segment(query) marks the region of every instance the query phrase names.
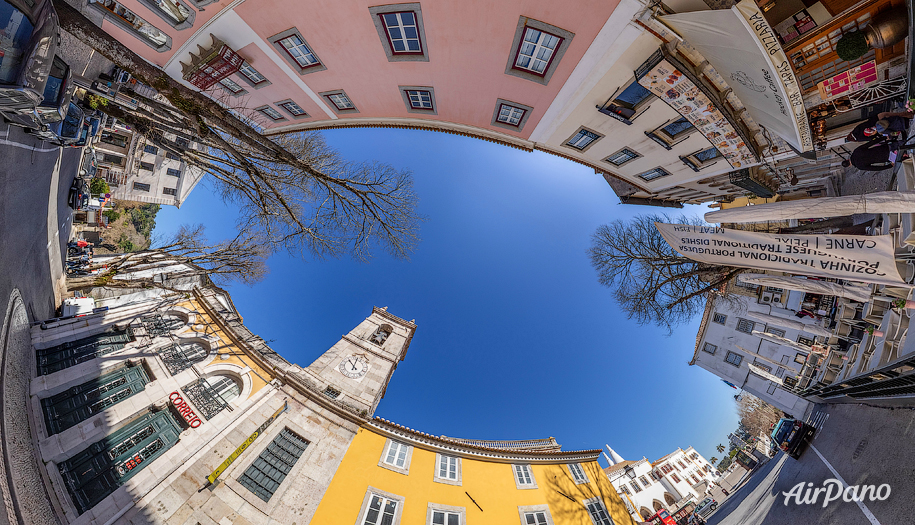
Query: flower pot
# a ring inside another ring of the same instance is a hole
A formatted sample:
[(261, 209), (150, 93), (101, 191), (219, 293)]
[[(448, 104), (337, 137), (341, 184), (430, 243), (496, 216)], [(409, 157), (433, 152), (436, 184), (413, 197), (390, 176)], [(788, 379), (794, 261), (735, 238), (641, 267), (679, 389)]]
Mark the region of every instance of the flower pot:
[(871, 335), (874, 337), (882, 337), (886, 334), (883, 331), (879, 330), (874, 330), (874, 331)]
[(901, 41), (907, 36), (908, 30), (908, 17), (906, 5), (901, 5), (880, 13), (876, 15), (864, 30), (869, 47), (879, 49), (890, 47)]
[(907, 300), (904, 307), (906, 309), (915, 309), (915, 300)]

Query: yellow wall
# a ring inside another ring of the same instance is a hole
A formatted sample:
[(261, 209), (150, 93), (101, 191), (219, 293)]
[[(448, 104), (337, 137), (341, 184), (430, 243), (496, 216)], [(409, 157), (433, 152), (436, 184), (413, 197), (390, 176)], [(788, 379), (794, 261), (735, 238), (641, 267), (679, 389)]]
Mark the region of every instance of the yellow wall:
[[(220, 325), (214, 322), (202, 305), (198, 304), (196, 300), (190, 300), (178, 305), (195, 313), (195, 322), (190, 328), (194, 331), (201, 332), (219, 339), (217, 355), (211, 364), (234, 364), (243, 368), (251, 366), (252, 372), (248, 374), (252, 380), (252, 390), (251, 395), (253, 395), (266, 385), (268, 381), (272, 379), (272, 375), (261, 367), (234, 344), (232, 338), (221, 329)], [(220, 357), (224, 354), (230, 355), (226, 360)], [(178, 334), (179, 339), (183, 334)]]
[[(616, 525), (634, 525), (614, 489), (596, 461), (581, 463), (591, 483), (575, 485), (564, 463), (531, 465), (538, 489), (517, 490), (511, 464), (490, 462), (465, 457), (461, 459), (462, 486), (433, 482), (436, 452), (414, 446), (408, 476), (378, 466), (387, 438), (363, 427), (358, 431), (317, 510), (311, 523), (323, 525), (355, 525), (363, 501), (369, 486), (405, 498), (400, 525), (421, 525), (426, 523), (427, 506), (429, 502), (465, 508), (467, 525), (511, 525), (520, 523), (518, 506), (548, 504), (555, 524), (591, 525), (591, 521), (581, 501), (595, 497), (601, 497)], [(475, 506), (470, 497), (482, 508), (482, 512)], [(561, 494), (565, 494), (577, 500), (572, 501)]]

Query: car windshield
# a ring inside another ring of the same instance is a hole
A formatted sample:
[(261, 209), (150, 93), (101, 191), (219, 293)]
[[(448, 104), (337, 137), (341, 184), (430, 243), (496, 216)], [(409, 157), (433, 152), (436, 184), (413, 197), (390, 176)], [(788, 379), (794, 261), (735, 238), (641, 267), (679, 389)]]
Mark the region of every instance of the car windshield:
[(60, 133), (62, 137), (70, 138), (74, 138), (78, 135), (82, 121), (82, 111), (75, 104), (71, 102), (69, 108), (66, 118), (63, 123)]
[(792, 426), (790, 420), (783, 420), (779, 422), (779, 425), (772, 435), (774, 441), (778, 444), (784, 442)]
[(23, 53), (27, 50), (33, 30), (33, 26), (23, 12), (4, 0), (0, 0), (0, 83), (13, 83), (16, 79)]
[(66, 79), (68, 67), (63, 60), (55, 56), (47, 81), (43, 96), (43, 100), (40, 106), (49, 107), (58, 107), (60, 103), (60, 95)]

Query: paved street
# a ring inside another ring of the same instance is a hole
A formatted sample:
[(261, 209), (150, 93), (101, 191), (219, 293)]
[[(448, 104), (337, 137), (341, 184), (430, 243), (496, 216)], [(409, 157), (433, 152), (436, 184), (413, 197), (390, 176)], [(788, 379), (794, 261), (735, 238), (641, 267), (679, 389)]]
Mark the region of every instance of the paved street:
[[(782, 453), (762, 467), (710, 517), (709, 525), (749, 525), (799, 523), (841, 525), (911, 523), (915, 510), (915, 501), (911, 496), (912, 481), (911, 474), (915, 468), (915, 458), (907, 454), (895, 453), (915, 439), (915, 409), (889, 409), (850, 405), (821, 405), (814, 410), (811, 419), (821, 423), (811, 445), (797, 461)], [(863, 507), (853, 502), (833, 501), (825, 509), (822, 505), (824, 498), (820, 495), (816, 504), (796, 504), (794, 498), (785, 506), (785, 493), (801, 482), (813, 484), (813, 488), (823, 488), (825, 480), (839, 478), (847, 485), (874, 485), (889, 484), (892, 491), (886, 501), (863, 501)]]
[(32, 450), (34, 444), (26, 409), (29, 377), (34, 366), (28, 329), (28, 322), (52, 317), (61, 299), (63, 256), (72, 225), (72, 213), (67, 203), (67, 193), (79, 166), (80, 150), (75, 148), (57, 148), (23, 133), (19, 128), (2, 125), (0, 129), (0, 185), (0, 238), (5, 243), (0, 253), (0, 299), (4, 315), (0, 328), (0, 432), (4, 437), (0, 462), (0, 495), (6, 504), (0, 511), (0, 525), (11, 523), (53, 523), (53, 516)]

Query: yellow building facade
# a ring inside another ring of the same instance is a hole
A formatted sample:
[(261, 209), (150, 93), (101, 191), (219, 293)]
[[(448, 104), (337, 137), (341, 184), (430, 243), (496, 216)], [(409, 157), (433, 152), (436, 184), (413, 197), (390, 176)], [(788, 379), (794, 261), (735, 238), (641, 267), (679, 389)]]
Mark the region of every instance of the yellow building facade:
[(553, 439), (522, 441), (496, 441), (466, 440), (433, 436), (377, 418), (360, 427), (317, 510), (313, 522), (328, 525), (426, 524), (431, 525), (539, 525), (558, 524), (630, 525), (634, 523), (597, 461), (600, 450), (562, 451)]

